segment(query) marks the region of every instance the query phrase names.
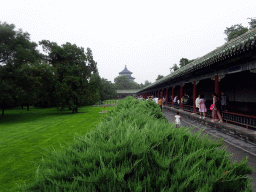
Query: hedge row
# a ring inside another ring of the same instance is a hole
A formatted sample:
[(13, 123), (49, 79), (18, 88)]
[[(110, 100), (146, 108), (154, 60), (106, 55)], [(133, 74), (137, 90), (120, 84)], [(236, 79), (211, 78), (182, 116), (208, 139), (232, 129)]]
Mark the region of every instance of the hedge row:
[(184, 127), (176, 129), (174, 124), (169, 123), (161, 112), (160, 107), (155, 102), (138, 100), (128, 97), (122, 101), (118, 103), (117, 107), (106, 115), (104, 119), (98, 124), (94, 130), (83, 136), (76, 136), (73, 144), (58, 151), (49, 151), (48, 160), (43, 159), (40, 168), (37, 169), (36, 174), (40, 178), (33, 183), (23, 186), (22, 190), (37, 191), (130, 191), (136, 192), (153, 191), (171, 191), (175, 192), (180, 191), (184, 192), (189, 191), (205, 192), (212, 191), (224, 192), (252, 191), (251, 184), (246, 175), (252, 173), (253, 169), (247, 166), (247, 158), (239, 164), (230, 162), (226, 149), (216, 149), (224, 144), (220, 140), (216, 142), (212, 140), (206, 135), (199, 137), (200, 131), (193, 135)]

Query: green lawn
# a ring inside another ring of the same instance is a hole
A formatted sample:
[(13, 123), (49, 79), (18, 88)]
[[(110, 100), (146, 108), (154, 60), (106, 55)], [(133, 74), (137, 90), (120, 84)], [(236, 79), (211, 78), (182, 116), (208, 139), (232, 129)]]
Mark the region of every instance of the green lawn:
[(0, 185), (0, 191), (2, 192), (8, 191), (17, 186), (16, 183), (20, 185), (24, 184), (24, 182), (28, 183), (34, 180), (36, 174), (35, 172), (42, 158), (46, 159), (43, 154), (47, 154), (43, 149), (60, 149), (60, 143), (63, 147), (68, 145), (65, 143), (73, 143), (73, 140), (76, 133), (80, 135), (84, 134), (93, 129), (99, 121), (105, 114), (99, 114), (103, 110), (110, 110), (115, 107), (95, 107), (87, 106), (78, 109), (78, 114), (73, 114), (67, 109), (63, 111), (59, 111), (55, 108), (46, 109), (30, 108), (30, 112), (25, 109), (19, 108), (10, 110), (6, 110), (4, 116), (0, 116)]

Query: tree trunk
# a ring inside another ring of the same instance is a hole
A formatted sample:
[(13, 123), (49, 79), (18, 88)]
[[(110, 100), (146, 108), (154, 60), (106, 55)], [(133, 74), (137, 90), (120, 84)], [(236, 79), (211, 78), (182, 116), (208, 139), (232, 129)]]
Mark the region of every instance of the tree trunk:
[(29, 111), (29, 105), (27, 105), (27, 111)]
[(4, 114), (4, 107), (2, 110), (2, 117)]
[(23, 110), (23, 105), (21, 106), (22, 108)]
[(76, 109), (73, 109), (73, 112), (74, 114), (78, 112), (78, 108), (74, 108)]

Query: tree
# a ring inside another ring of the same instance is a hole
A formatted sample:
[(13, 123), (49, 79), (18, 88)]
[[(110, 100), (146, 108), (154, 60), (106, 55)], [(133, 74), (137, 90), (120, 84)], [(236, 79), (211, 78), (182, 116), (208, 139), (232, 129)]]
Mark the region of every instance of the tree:
[(189, 60), (187, 64), (188, 64), (196, 60), (197, 59), (191, 59), (193, 60)]
[(27, 105), (28, 111), (29, 109), (29, 104), (33, 104), (31, 102), (32, 101), (35, 106), (39, 107), (43, 107), (43, 108), (56, 106), (55, 103), (54, 93), (55, 89), (56, 79), (56, 69), (52, 66), (44, 62), (37, 61), (33, 63), (27, 63), (22, 65), (21, 69), (17, 71), (17, 76), (22, 76), (17, 84), (22, 88), (19, 92), (19, 96), (21, 105)]
[(232, 26), (228, 28), (228, 26), (224, 32), (227, 36), (228, 37), (224, 39), (227, 41), (227, 42), (247, 32), (248, 30), (248, 28), (247, 27), (243, 27), (242, 24), (235, 24), (237, 25), (232, 25)]
[(189, 60), (187, 58), (184, 58), (180, 59), (179, 65), (180, 67), (181, 68), (188, 64)]
[(100, 95), (100, 100), (102, 101), (110, 99), (116, 98), (117, 95), (116, 90), (114, 84), (110, 83), (112, 82), (107, 80), (108, 79), (101, 78), (100, 83), (100, 87), (99, 91)]
[(85, 55), (84, 48), (78, 47), (74, 44), (68, 43), (58, 46), (57, 43), (44, 40), (38, 43), (43, 46), (43, 50), (48, 53), (48, 60), (56, 69), (57, 82), (55, 86), (56, 104), (62, 109), (66, 106), (73, 110), (73, 113), (77, 113), (78, 110), (77, 107), (81, 107), (83, 105), (89, 104), (97, 100), (96, 95), (97, 93), (93, 87), (90, 83), (90, 78), (92, 74), (97, 72), (97, 63), (93, 59), (92, 51), (88, 47)]
[[(15, 25), (11, 24), (3, 23), (0, 22), (0, 64), (5, 66), (2, 71), (3, 72), (1, 77), (2, 85), (3, 87), (3, 81), (7, 88), (12, 86), (13, 91), (6, 91), (10, 94), (15, 94), (8, 97), (10, 102), (11, 102), (10, 98), (13, 98), (12, 102), (17, 102), (18, 95), (17, 95), (21, 88), (17, 86), (17, 82), (21, 82), (21, 79), (24, 78), (23, 74), (17, 75), (16, 71), (20, 69), (22, 64), (28, 62), (34, 62), (42, 56), (37, 49), (36, 51), (37, 44), (30, 41), (30, 35), (26, 32), (24, 33), (20, 28), (17, 32), (15, 29)], [(7, 97), (5, 93), (5, 99)]]
[(165, 76), (161, 75), (158, 75), (157, 79), (155, 80), (157, 81)]
[(152, 83), (150, 82), (147, 80), (146, 79), (144, 86), (146, 87), (150, 85)]
[(140, 87), (140, 85), (135, 82), (130, 81), (126, 76), (119, 76), (114, 79), (116, 89), (119, 90), (135, 89), (139, 89)]
[(173, 67), (170, 68), (170, 73), (171, 73), (179, 69), (178, 65), (176, 64), (174, 64)]
[(0, 66), (0, 102), (0, 107), (2, 110), (2, 115), (4, 115), (4, 110), (10, 108), (14, 106), (15, 102), (15, 90), (14, 81), (12, 78), (8, 78), (9, 73), (7, 69), (7, 66)]
[(29, 33), (25, 32), (25, 33), (20, 29), (17, 31), (13, 30), (15, 29), (15, 25), (13, 24), (1, 23), (0, 21), (0, 63), (4, 64), (11, 65), (13, 66), (13, 70), (18, 68), (25, 62), (33, 62), (40, 58), (43, 54), (40, 54), (38, 50), (36, 50), (37, 45), (35, 42), (31, 42)]
[(256, 19), (250, 18), (246, 18), (251, 20), (252, 21), (248, 22), (250, 26), (250, 29), (256, 28)]

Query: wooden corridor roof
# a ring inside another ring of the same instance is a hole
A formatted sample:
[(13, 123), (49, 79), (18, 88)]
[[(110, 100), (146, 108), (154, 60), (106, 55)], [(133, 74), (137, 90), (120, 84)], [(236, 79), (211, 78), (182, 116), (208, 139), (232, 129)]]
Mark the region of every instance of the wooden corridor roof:
[(254, 28), (243, 34), (238, 37), (231, 40), (220, 47), (219, 47), (207, 54), (201, 57), (181, 68), (175, 71), (159, 80), (144, 88), (138, 92), (142, 92), (150, 88), (162, 83), (169, 81), (178, 77), (192, 72), (204, 67), (206, 67), (220, 61), (238, 54), (255, 48), (256, 44), (256, 28)]

